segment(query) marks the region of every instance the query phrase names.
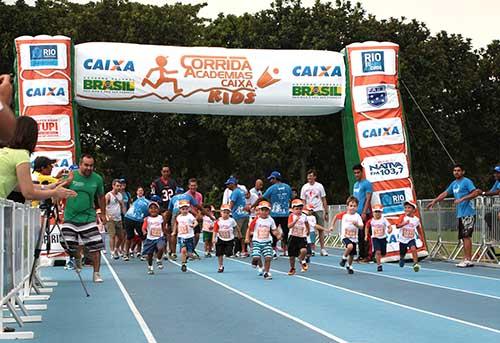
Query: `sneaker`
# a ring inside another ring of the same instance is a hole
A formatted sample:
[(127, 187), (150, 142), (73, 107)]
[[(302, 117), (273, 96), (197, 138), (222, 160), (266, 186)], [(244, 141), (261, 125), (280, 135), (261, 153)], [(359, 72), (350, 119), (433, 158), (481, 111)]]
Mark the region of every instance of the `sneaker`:
[(257, 269), (259, 277), (260, 276), (262, 276), (264, 272), (263, 269), (264, 268), (258, 267)]
[(339, 261), (339, 265), (342, 267), (345, 267), (347, 260), (347, 259), (342, 258), (340, 262)]
[(69, 259), (66, 264), (65, 267), (65, 269), (72, 270), (75, 268), (74, 263), (72, 259)]
[(402, 257), (399, 261), (399, 265), (402, 269), (404, 267), (405, 263), (404, 257), (403, 259)]
[(474, 265), (474, 263), (468, 260), (464, 261), (468, 268), (469, 267), (473, 267)]
[(456, 267), (462, 268), (466, 268), (468, 266), (467, 263), (469, 261), (461, 261), (460, 263), (456, 264)]
[(236, 258), (240, 258), (241, 257), (241, 253), (239, 251), (237, 252), (236, 252), (235, 256)]
[(127, 254), (123, 256), (123, 260), (125, 261), (129, 261), (129, 257)]
[(308, 269), (308, 264), (304, 261), (303, 260), (302, 265), (301, 272), (306, 272)]
[(218, 273), (223, 273), (224, 271), (224, 266), (220, 266), (218, 269)]
[(272, 278), (272, 276), (270, 272), (265, 272), (263, 276), (265, 280), (271, 280)]
[(277, 253), (276, 252), (275, 250), (273, 254), (273, 259), (277, 259), (278, 257)]
[(136, 255), (137, 258), (142, 257), (142, 254), (139, 252), (137, 252)]
[(311, 256), (315, 256), (315, 251), (313, 250), (312, 249)]
[(200, 257), (198, 253), (195, 251), (197, 250), (193, 251), (193, 256), (192, 254), (193, 258), (198, 259), (200, 259)]
[(186, 264), (182, 264), (181, 269), (182, 272), (186, 272), (187, 271), (187, 267)]
[(94, 272), (93, 275), (93, 282), (96, 283), (102, 283), (103, 281), (103, 280), (99, 272)]
[(322, 256), (328, 256), (328, 253), (326, 249), (321, 249), (320, 254)]
[[(168, 261), (169, 258), (166, 253), (163, 257), (164, 260)], [(171, 256), (173, 255), (169, 256), (172, 258)]]
[(174, 261), (176, 261), (177, 257), (178, 256), (174, 253), (169, 257)]
[(113, 258), (116, 260), (120, 258), (119, 254), (116, 252), (113, 254)]
[(291, 268), (288, 273), (289, 276), (295, 275), (296, 271), (296, 269), (295, 268)]
[(382, 272), (383, 270), (383, 269), (382, 265), (378, 265), (377, 268), (377, 272)]
[(247, 252), (242, 252), (241, 255), (242, 258), (246, 258), (249, 257), (249, 253)]
[(207, 252), (205, 252), (204, 256), (205, 258), (209, 257), (209, 253)]
[(157, 263), (158, 269), (163, 269), (164, 267), (163, 263), (161, 259), (157, 259)]
[(416, 272), (419, 272), (420, 268), (420, 265), (417, 263), (416, 262), (413, 266), (413, 270)]
[(346, 267), (348, 274), (354, 274), (354, 270), (353, 270), (352, 266), (347, 266), (349, 267)]
[(207, 257), (211, 258), (212, 256), (213, 255), (209, 252)]
[(147, 271), (148, 275), (153, 275), (154, 273), (154, 271), (153, 266), (148, 266), (148, 273)]
[(140, 261), (145, 261), (146, 259), (146, 257), (141, 255), (140, 257)]

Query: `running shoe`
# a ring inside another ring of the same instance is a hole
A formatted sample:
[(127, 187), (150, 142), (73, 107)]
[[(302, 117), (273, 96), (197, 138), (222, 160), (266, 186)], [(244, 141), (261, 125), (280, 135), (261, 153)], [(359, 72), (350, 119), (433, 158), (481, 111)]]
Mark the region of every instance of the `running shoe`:
[(172, 253), (170, 257), (174, 262), (177, 258), (177, 255), (174, 253), (173, 254)]
[(382, 272), (383, 270), (383, 269), (382, 265), (378, 265), (377, 268), (377, 272)]
[(466, 263), (467, 267), (473, 267), (474, 265), (474, 263), (468, 260), (465, 260), (467, 261), (463, 261)]
[(209, 251), (208, 256), (209, 258), (213, 256), (212, 255)]
[(209, 258), (209, 253), (207, 252), (206, 251), (204, 255), (206, 259), (208, 256)]
[(147, 271), (148, 275), (153, 275), (154, 273), (154, 271), (153, 266), (148, 266), (148, 273)]
[(306, 272), (308, 269), (308, 264), (304, 261), (303, 260), (302, 265), (301, 272)]
[(96, 283), (102, 283), (103, 281), (103, 280), (99, 272), (94, 272), (93, 275), (93, 282)]
[(320, 254), (322, 256), (328, 256), (328, 253), (326, 249), (321, 249)]
[(241, 257), (241, 253), (239, 251), (237, 252), (236, 252), (235, 256), (236, 258), (240, 258)]
[(413, 266), (413, 270), (416, 272), (419, 272), (420, 270), (420, 265), (417, 263), (416, 262)]
[(120, 258), (119, 254), (116, 252), (113, 254), (113, 258), (116, 260)]
[(265, 280), (271, 280), (272, 278), (272, 276), (270, 272), (265, 272), (263, 276)]
[(260, 276), (262, 276), (264, 272), (263, 269), (264, 268), (258, 267), (257, 269), (259, 277)]
[(296, 269), (295, 268), (291, 268), (288, 273), (289, 276), (295, 275), (296, 271)]
[(123, 260), (125, 261), (129, 261), (129, 257), (126, 253), (124, 256), (123, 254)]
[(141, 261), (145, 261), (146, 259), (146, 257), (142, 255), (141, 254), (140, 259)]
[(142, 257), (142, 254), (139, 252), (137, 252), (136, 255), (137, 258)]
[(342, 258), (340, 262), (339, 261), (339, 265), (342, 267), (345, 267), (347, 260), (347, 259)]
[(276, 252), (275, 250), (273, 254), (273, 259), (277, 259), (278, 257), (277, 253)]
[(399, 261), (399, 265), (402, 269), (404, 267), (405, 263), (404, 257), (403, 259), (402, 257)]
[(346, 267), (348, 274), (354, 274), (354, 270), (353, 270), (352, 266), (348, 266)]
[(218, 273), (223, 273), (224, 271), (224, 266), (220, 266), (218, 269)]
[(75, 265), (73, 261), (73, 259), (69, 259), (66, 264), (65, 269), (71, 270), (75, 269)]
[(157, 259), (157, 263), (158, 269), (163, 269), (164, 267), (163, 263), (161, 259)]
[(313, 250), (312, 249), (311, 256), (315, 256), (315, 251)]
[(242, 258), (246, 258), (250, 256), (249, 255), (248, 252), (242, 252), (241, 255)]
[(187, 267), (186, 264), (182, 264), (181, 269), (182, 272), (186, 272), (187, 271)]
[(134, 252), (130, 252), (132, 253), (129, 253), (129, 257), (131, 258), (135, 258), (135, 256)]

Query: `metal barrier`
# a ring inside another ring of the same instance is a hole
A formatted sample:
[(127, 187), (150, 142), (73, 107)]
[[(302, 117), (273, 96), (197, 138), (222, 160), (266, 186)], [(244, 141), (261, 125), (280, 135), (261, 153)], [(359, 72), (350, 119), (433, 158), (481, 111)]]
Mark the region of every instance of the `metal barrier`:
[[(2, 297), (2, 310), (0, 314), (0, 339), (27, 339), (34, 338), (34, 332), (4, 332), (5, 324), (10, 323), (16, 323), (21, 327), (28, 322), (39, 322), (43, 318), (39, 315), (29, 315), (29, 310), (42, 310), (47, 308), (45, 304), (28, 305), (24, 303), (31, 300), (49, 300), (49, 295), (42, 295), (32, 296), (29, 278), (34, 259), (34, 253), (36, 241), (35, 237), (39, 234), (41, 225), (39, 209), (0, 198), (0, 245), (1, 249), (0, 256), (0, 293)], [(35, 275), (35, 282), (32, 286), (34, 291), (39, 294), (45, 291), (50, 293), (51, 289), (46, 289), (39, 277)]]

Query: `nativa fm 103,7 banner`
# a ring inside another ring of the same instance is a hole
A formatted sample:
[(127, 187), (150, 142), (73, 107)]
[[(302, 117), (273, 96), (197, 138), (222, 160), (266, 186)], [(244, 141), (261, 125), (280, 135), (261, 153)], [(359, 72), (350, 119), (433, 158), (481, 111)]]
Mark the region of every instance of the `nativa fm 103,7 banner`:
[(119, 43), (92, 43), (75, 45), (75, 78), (76, 98), (78, 103), (91, 108), (127, 111), (162, 112), (175, 113), (244, 115), (322, 115), (334, 113), (343, 110), (345, 98), (345, 64), (341, 53), (327, 51), (267, 50), (234, 49), (203, 47), (182, 47), (143, 45)]

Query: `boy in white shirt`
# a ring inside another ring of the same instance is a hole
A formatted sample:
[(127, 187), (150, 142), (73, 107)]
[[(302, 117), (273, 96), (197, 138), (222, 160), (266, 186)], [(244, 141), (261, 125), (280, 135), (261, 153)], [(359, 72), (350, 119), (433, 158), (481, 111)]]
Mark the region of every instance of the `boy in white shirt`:
[(167, 233), (165, 223), (162, 216), (159, 215), (159, 204), (155, 202), (151, 202), (149, 205), (149, 216), (144, 219), (142, 230), (146, 237), (145, 241), (144, 241), (142, 254), (143, 256), (147, 255), (148, 270), (148, 274), (154, 274), (153, 263), (153, 256), (156, 251), (157, 255), (157, 265), (159, 269), (163, 269), (162, 258), (166, 244), (165, 237)]
[[(273, 219), (269, 216), (271, 207), (270, 203), (266, 201), (261, 201), (257, 207), (259, 211), (259, 215), (250, 223), (249, 230), (247, 230), (245, 241), (248, 245), (250, 242), (250, 235), (253, 234), (252, 243), (252, 265), (255, 267), (259, 266), (259, 275), (263, 275), (265, 280), (271, 280), (272, 276), (270, 272), (270, 267), (273, 254), (271, 230), (279, 241), (281, 238), (281, 233), (277, 228)], [(261, 257), (264, 257), (264, 271), (262, 271), (262, 261)]]
[(297, 256), (302, 267), (300, 271), (305, 272), (308, 270), (308, 265), (305, 260), (307, 252), (307, 239), (310, 229), (307, 217), (302, 211), (304, 205), (302, 199), (296, 199), (292, 201), (292, 213), (289, 215), (288, 222), (289, 233), (288, 252), (290, 263), (290, 270), (287, 274), (291, 276), (296, 273), (295, 264), (295, 259)]
[(356, 255), (356, 248), (358, 241), (358, 229), (363, 229), (364, 227), (361, 216), (357, 212), (359, 202), (357, 198), (353, 196), (349, 196), (346, 202), (347, 206), (347, 211), (342, 215), (341, 224), (341, 236), (345, 249), (344, 253), (340, 262), (340, 266), (344, 267), (345, 265), (349, 275), (354, 273), (352, 265), (354, 255)]
[(401, 216), (398, 224), (395, 226), (400, 229), (398, 240), (399, 240), (400, 250), (400, 257), (399, 266), (404, 268), (405, 262), (405, 256), (408, 250), (411, 252), (413, 259), (414, 264), (413, 268), (416, 273), (420, 270), (420, 266), (418, 263), (418, 257), (417, 252), (416, 241), (417, 231), (420, 226), (420, 222), (419, 218), (415, 216), (415, 212), (417, 207), (415, 203), (411, 201), (404, 202), (405, 214)]
[(375, 256), (377, 264), (377, 271), (382, 272), (383, 270), (381, 262), (381, 257), (385, 256), (386, 252), (387, 242), (387, 234), (392, 232), (391, 224), (389, 222), (386, 218), (382, 217), (383, 209), (382, 205), (376, 203), (372, 208), (373, 217), (367, 223), (365, 227), (365, 241), (368, 241), (369, 236), (371, 235), (373, 249), (375, 253)]
[(203, 216), (202, 224), (202, 228), (203, 238), (205, 250), (205, 257), (211, 257), (211, 254), (213, 246), (212, 242), (213, 238), (214, 221), (215, 217), (214, 214), (214, 207), (210, 205), (205, 205), (204, 208), (207, 214)]
[(181, 268), (182, 272), (187, 272), (187, 267), (186, 265), (188, 256), (192, 257), (194, 250), (194, 227), (198, 224), (196, 219), (189, 211), (191, 205), (189, 200), (179, 200), (179, 207), (180, 213), (176, 218), (174, 224), (173, 232), (172, 234), (177, 236), (178, 243), (181, 249), (181, 261), (182, 265)]
[(224, 272), (223, 257), (225, 254), (227, 258), (228, 257), (232, 256), (234, 247), (235, 239), (234, 241), (235, 236), (234, 233), (237, 227), (237, 223), (234, 219), (230, 217), (231, 209), (230, 204), (223, 204), (220, 209), (221, 213), (221, 217), (215, 222), (213, 230), (213, 242), (216, 248), (216, 255), (218, 258), (219, 267), (218, 269), (218, 273)]

